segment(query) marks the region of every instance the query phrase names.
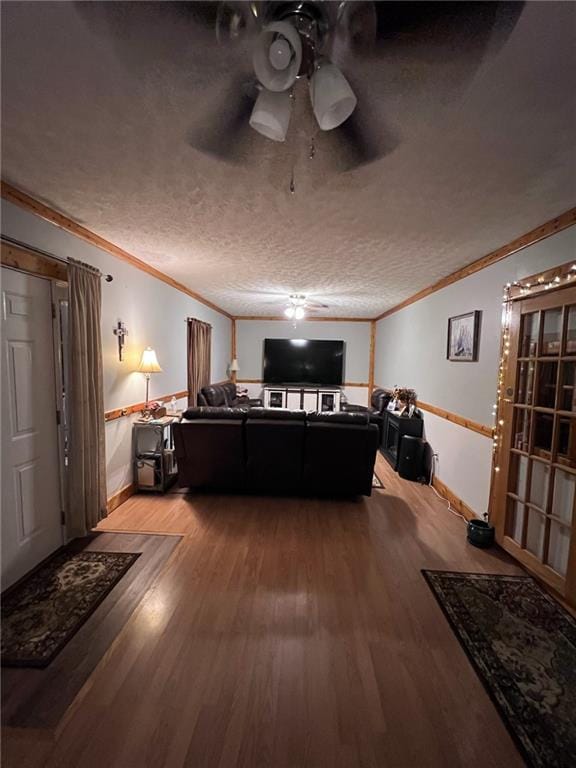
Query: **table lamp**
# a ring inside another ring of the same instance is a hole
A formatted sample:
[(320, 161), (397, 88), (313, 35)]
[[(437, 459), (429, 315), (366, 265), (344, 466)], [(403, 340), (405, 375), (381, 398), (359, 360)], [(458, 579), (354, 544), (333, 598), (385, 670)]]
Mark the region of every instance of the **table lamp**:
[(145, 408), (148, 409), (149, 395), (149, 388), (150, 374), (153, 373), (162, 372), (162, 368), (159, 365), (155, 351), (152, 348), (148, 347), (143, 352), (139, 366), (137, 370), (145, 374), (146, 378), (146, 397)]

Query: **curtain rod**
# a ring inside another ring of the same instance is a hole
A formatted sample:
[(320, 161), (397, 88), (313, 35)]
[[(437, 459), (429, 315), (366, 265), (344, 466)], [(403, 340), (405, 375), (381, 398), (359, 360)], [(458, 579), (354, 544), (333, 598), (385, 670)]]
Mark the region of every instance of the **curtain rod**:
[[(10, 237), (1, 234), (0, 237), (2, 241), (27, 250), (32, 251), (57, 261), (63, 263), (67, 264), (69, 263), (68, 259), (63, 258), (38, 248), (34, 247)], [(109, 274), (103, 274), (102, 272), (100, 276), (108, 282), (113, 282), (113, 276)]]

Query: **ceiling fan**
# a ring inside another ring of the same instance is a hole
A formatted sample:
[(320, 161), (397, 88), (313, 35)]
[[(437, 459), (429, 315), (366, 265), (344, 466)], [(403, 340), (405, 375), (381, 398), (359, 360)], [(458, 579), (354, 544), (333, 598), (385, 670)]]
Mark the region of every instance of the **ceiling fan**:
[[(315, 141), (315, 147), (332, 166), (344, 171), (373, 161), (392, 152), (410, 133), (412, 126), (460, 95), (486, 59), (494, 55), (508, 38), (522, 13), (524, 2), (476, 2), (337, 0), (235, 0), (117, 3), (73, 3), (79, 15), (97, 32), (113, 40), (118, 57), (143, 79), (153, 69), (192, 79), (187, 92), (193, 105), (195, 83), (212, 82), (212, 114), (201, 111), (190, 121), (186, 142), (195, 149), (228, 162), (247, 163), (259, 146), (246, 138), (271, 133), (276, 139), (289, 138), (305, 129)], [(290, 99), (291, 91), (297, 91), (298, 110)], [(422, 116), (421, 104), (429, 111)]]
[(411, 61), (418, 62), (417, 74), (432, 84), (448, 58), (453, 69), (461, 67), (460, 80), (471, 79), (489, 49), (495, 51), (509, 35), (521, 13), (524, 2), (376, 2), (361, 0), (242, 1), (222, 0), (217, 3), (192, 3), (195, 19), (213, 28), (218, 43), (229, 49), (242, 47), (251, 63), (250, 71), (244, 70), (233, 85), (226, 104), (211, 125), (189, 135), (191, 145), (225, 159), (237, 160), (237, 146), (243, 129), (248, 126), (269, 139), (283, 143), (288, 135), (296, 81), (307, 80), (311, 110), (320, 131), (333, 133), (345, 154), (349, 156), (348, 168), (370, 162), (392, 151), (399, 142), (391, 129), (374, 124), (371, 103), (386, 96), (370, 92), (370, 80), (354, 78), (362, 62), (369, 60), (376, 66), (388, 66), (402, 78)]
[(307, 314), (314, 313), (320, 310), (328, 308), (328, 305), (312, 300), (301, 294), (291, 294), (287, 299), (284, 311), (284, 315), (289, 319), (294, 321), (294, 325), (299, 320), (304, 319)]

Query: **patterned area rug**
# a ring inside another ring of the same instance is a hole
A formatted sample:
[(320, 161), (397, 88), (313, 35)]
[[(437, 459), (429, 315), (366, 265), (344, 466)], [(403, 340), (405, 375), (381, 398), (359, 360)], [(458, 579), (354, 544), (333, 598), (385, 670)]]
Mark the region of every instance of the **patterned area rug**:
[(468, 656), (497, 707), (529, 766), (536, 768), (574, 768), (576, 764), (576, 621), (530, 577), (459, 573), (423, 570), (423, 574)]
[(67, 549), (55, 555), (3, 595), (1, 659), (2, 666), (46, 667), (77, 631), (138, 558), (141, 553), (98, 552), (94, 551), (76, 552)]

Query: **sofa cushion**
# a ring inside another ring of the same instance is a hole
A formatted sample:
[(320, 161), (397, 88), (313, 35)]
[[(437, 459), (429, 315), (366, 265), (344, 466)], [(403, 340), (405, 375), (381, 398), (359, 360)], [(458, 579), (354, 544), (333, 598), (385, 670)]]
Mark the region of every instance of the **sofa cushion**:
[(227, 407), (214, 407), (206, 406), (201, 407), (188, 408), (182, 415), (182, 419), (187, 421), (203, 419), (218, 420), (244, 420), (247, 410)]
[(324, 422), (344, 424), (353, 424), (366, 425), (369, 421), (369, 415), (367, 411), (359, 412), (337, 411), (325, 411), (321, 412), (310, 412), (307, 417), (309, 422)]
[(207, 387), (202, 388), (200, 394), (208, 406), (217, 407), (225, 405), (224, 389), (220, 386), (212, 385)]
[(298, 412), (283, 412), (289, 416), (277, 418), (278, 414), (274, 408), (268, 418), (266, 414), (260, 414), (253, 418), (248, 417), (245, 424), (247, 469), (247, 485), (253, 491), (276, 493), (280, 492), (297, 493), (301, 491), (305, 432), (305, 417)]
[[(219, 489), (231, 491), (245, 489), (245, 474), (244, 427), (241, 415), (229, 409), (193, 409), (211, 411), (210, 418), (193, 418), (173, 425), (174, 444), (178, 467), (178, 482), (181, 487), (206, 488)], [(221, 418), (219, 414), (226, 411), (227, 418)]]
[(255, 407), (250, 409), (247, 416), (248, 420), (255, 420), (260, 419), (278, 421), (297, 421), (304, 422), (306, 418), (306, 412), (303, 410), (296, 410)]
[(354, 418), (345, 422), (333, 419), (319, 420), (309, 419), (306, 429), (304, 472), (303, 480), (304, 488), (311, 493), (325, 495), (354, 495), (360, 493), (371, 496), (372, 477), (376, 454), (379, 443), (379, 430), (375, 424), (368, 424), (364, 414), (345, 414), (352, 417), (363, 416), (362, 424)]
[(391, 398), (391, 393), (387, 392), (387, 391), (380, 388), (376, 388), (373, 392), (371, 398), (371, 407), (376, 411), (381, 414), (384, 412)]

